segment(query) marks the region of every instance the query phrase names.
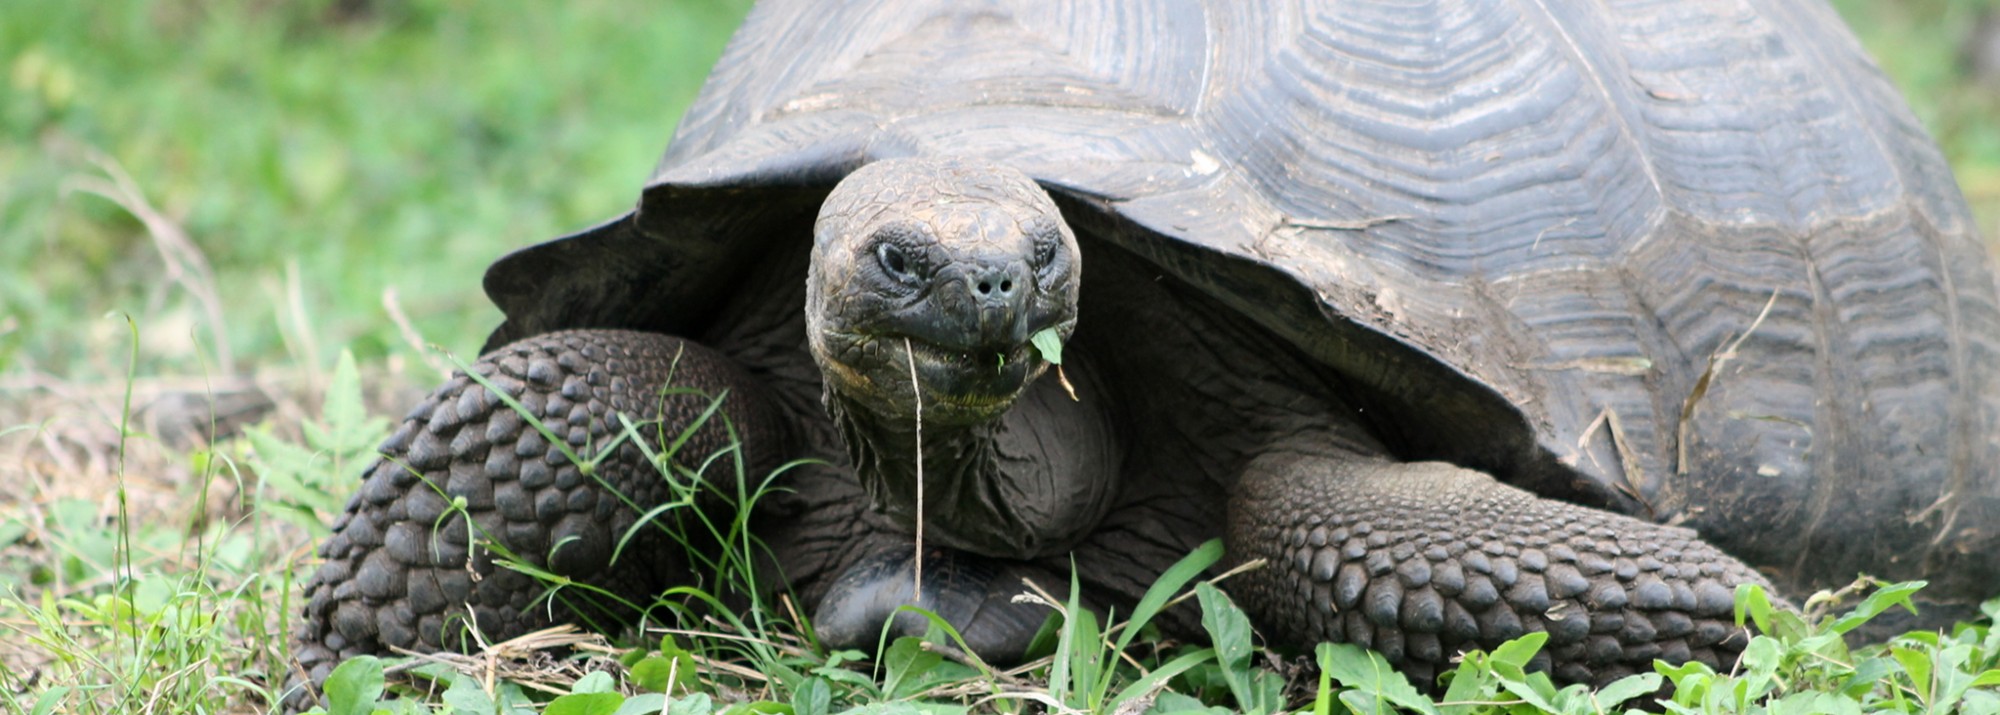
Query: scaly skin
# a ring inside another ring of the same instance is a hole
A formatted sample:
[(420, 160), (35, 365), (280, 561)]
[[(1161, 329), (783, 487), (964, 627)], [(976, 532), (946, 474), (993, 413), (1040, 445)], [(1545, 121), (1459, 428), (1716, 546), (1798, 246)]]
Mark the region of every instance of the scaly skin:
[(1733, 590), (1740, 583), (1768, 585), (1754, 570), (1700, 540), (1695, 532), (1538, 497), (1477, 472), (1441, 463), (1404, 463), (1332, 452), (1306, 439), (1272, 447), (1253, 462), (1231, 503), (1229, 550), (1232, 560), (1268, 559), (1268, 566), (1241, 576), (1230, 590), (1278, 642), (1301, 648), (1319, 641), (1345, 641), (1376, 649), (1420, 684), (1430, 683), (1459, 650), (1491, 648), (1528, 632), (1547, 631), (1550, 640), (1534, 662), (1563, 682), (1602, 683), (1649, 669), (1652, 659), (1726, 666), (1748, 641), (1733, 622)]
[[(795, 592), (806, 598), (826, 643), (867, 648), (888, 618), (902, 634), (923, 626), (892, 614), (911, 598), (917, 504), (929, 526), (923, 603), (957, 626), (984, 659), (1017, 659), (1044, 613), (1011, 600), (1022, 576), (1060, 587), (1074, 563), (1093, 603), (1128, 607), (1159, 573), (1201, 540), (1224, 535), (1231, 561), (1271, 561), (1225, 585), (1276, 645), (1306, 649), (1323, 640), (1372, 646), (1426, 686), (1460, 649), (1489, 648), (1530, 631), (1549, 631), (1550, 643), (1536, 663), (1564, 682), (1604, 682), (1643, 668), (1654, 657), (1724, 666), (1745, 643), (1731, 623), (1733, 587), (1764, 579), (1687, 531), (1540, 497), (1478, 472), (1440, 463), (1398, 461), (1330, 370), (1192, 288), (1165, 280), (1141, 259), (1105, 249), (1093, 323), (1078, 319), (1082, 255), (1056, 207), (1026, 175), (969, 161), (906, 159), (880, 161), (850, 176), (825, 203), (805, 278), (803, 336), (833, 420), (800, 413), (797, 378), (761, 366), (795, 407), (784, 413), (727, 357), (673, 337), (622, 331), (576, 331), (538, 336), (500, 349), (474, 366), (550, 421), (549, 428), (585, 453), (610, 440), (613, 413), (664, 423), (645, 438), (679, 434), (710, 403), (700, 395), (657, 396), (667, 383), (714, 395), (724, 390), (754, 476), (805, 452), (848, 456), (786, 476), (794, 491), (763, 504), (753, 524)], [(695, 580), (680, 546), (644, 529), (614, 569), (610, 551), (639, 514), (672, 497), (655, 470), (629, 444), (605, 458), (591, 480), (483, 389), (461, 375), (410, 416), (325, 546), (326, 565), (310, 584), (297, 653), (311, 680), (320, 682), (338, 659), (400, 647), (429, 650), (460, 648), (467, 614), (494, 641), (557, 620), (605, 625), (635, 614), (539, 608), (540, 585), (494, 566), (479, 537), (503, 544), (529, 562), (645, 605), (663, 587)], [(1075, 331), (1078, 399), (1031, 382), (1046, 366), (1028, 336)], [(718, 424), (708, 425), (683, 449), (689, 466), (729, 444)], [(843, 444), (790, 445), (791, 431), (836, 433)], [(779, 341), (738, 353), (750, 361), (796, 345)], [(471, 522), (446, 506), (461, 496)]]
[[(460, 649), (474, 623), (488, 642), (498, 642), (549, 624), (551, 610), (539, 600), (547, 589), (525, 574), (496, 567), (486, 541), (504, 546), (524, 561), (603, 589), (643, 607), (666, 582), (687, 583), (692, 576), (679, 547), (655, 528), (642, 528), (612, 566), (613, 550), (643, 512), (675, 496), (636, 444), (623, 443), (588, 475), (486, 388), (461, 373), (412, 411), (392, 437), (320, 551), (326, 562), (305, 587), (305, 618), (294, 635), (295, 657), (316, 686), (341, 659), (388, 652), (393, 647), (425, 651)], [(701, 346), (664, 335), (623, 331), (569, 331), (538, 336), (497, 349), (471, 367), (542, 418), (544, 426), (586, 461), (622, 431), (616, 413), (642, 425), (641, 434), (654, 447), (678, 435), (708, 407), (710, 396), (729, 390), (723, 412), (732, 420), (751, 459), (746, 474), (765, 474), (782, 456), (785, 432), (751, 381), (725, 358)], [(590, 604), (581, 588), (558, 593), (555, 620), (610, 625), (636, 616), (628, 610)], [(719, 416), (706, 422), (677, 453), (676, 463), (693, 468), (731, 444)], [(708, 478), (735, 478), (727, 459), (709, 471)], [(290, 704), (302, 707), (313, 695), (295, 691)], [(660, 395), (670, 385), (700, 393)], [(462, 497), (463, 511), (450, 506)]]

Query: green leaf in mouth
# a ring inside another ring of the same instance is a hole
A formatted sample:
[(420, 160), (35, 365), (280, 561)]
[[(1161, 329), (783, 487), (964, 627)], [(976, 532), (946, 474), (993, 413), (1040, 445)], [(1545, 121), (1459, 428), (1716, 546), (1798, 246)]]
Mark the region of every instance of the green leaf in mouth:
[(1046, 361), (1052, 365), (1062, 365), (1062, 338), (1055, 328), (1047, 328), (1031, 335), (1031, 342)]

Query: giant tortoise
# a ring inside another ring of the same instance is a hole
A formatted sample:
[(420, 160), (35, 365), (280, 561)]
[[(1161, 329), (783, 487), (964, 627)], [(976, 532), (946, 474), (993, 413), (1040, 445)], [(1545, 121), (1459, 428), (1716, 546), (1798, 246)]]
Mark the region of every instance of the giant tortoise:
[[(334, 530), (307, 595), (296, 655), (315, 679), (354, 654), (460, 647), (473, 626), (494, 640), (571, 618), (603, 626), (633, 615), (603, 603), (647, 603), (664, 588), (701, 579), (688, 551), (633, 523), (673, 496), (648, 456), (690, 432), (674, 459), (729, 494), (785, 464), (751, 516), (769, 588), (788, 590), (830, 644), (868, 644), (912, 597), (958, 625), (980, 656), (1017, 659), (1046, 611), (1013, 598), (1025, 579), (1065, 586), (1074, 573), (1094, 606), (1123, 611), (1168, 566), (1208, 539), (1223, 539), (1227, 563), (1267, 562), (1223, 583), (1276, 647), (1362, 643), (1423, 679), (1458, 652), (1539, 630), (1551, 634), (1541, 665), (1564, 681), (1606, 681), (1660, 658), (1725, 663), (1744, 640), (1730, 617), (1734, 586), (1762, 582), (1794, 598), (1856, 577), (1926, 578), (1921, 625), (1963, 616), (2000, 584), (2000, 392), (1995, 278), (1962, 199), (1936, 148), (1833, 12), (1818, 0), (1131, 1), (766, 0), (738, 32), (629, 215), (500, 259), (483, 283), (506, 316), (477, 363), (408, 415)], [(541, 583), (492, 563), (497, 548), (601, 590), (569, 589), (545, 605)], [(740, 453), (746, 471), (714, 467)]]

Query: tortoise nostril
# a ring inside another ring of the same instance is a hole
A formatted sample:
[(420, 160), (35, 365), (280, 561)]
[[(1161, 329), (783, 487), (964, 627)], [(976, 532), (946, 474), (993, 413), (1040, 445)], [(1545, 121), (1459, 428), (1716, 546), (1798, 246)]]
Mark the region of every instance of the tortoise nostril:
[(1020, 274), (1009, 267), (985, 267), (966, 277), (965, 288), (975, 300), (990, 304), (1011, 303), (1021, 297), (1015, 288), (1026, 284), (1019, 280)]

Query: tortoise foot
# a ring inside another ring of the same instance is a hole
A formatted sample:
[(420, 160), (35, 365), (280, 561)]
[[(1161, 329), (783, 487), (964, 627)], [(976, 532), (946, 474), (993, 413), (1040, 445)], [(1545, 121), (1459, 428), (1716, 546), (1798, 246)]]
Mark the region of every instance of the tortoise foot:
[(1272, 566), (1245, 574), (1231, 592), (1262, 620), (1274, 640), (1307, 647), (1314, 641), (1346, 641), (1375, 649), (1425, 687), (1463, 650), (1490, 649), (1530, 632), (1547, 632), (1549, 641), (1531, 664), (1561, 681), (1601, 684), (1650, 668), (1654, 659), (1729, 667), (1749, 638), (1733, 621), (1735, 587), (1743, 583), (1769, 585), (1755, 571), (1698, 538), (1695, 532), (1542, 498), (1494, 480), (1483, 473), (1440, 463), (1405, 463), (1365, 458), (1342, 460), (1279, 450), (1258, 459), (1231, 506), (1231, 559), (1266, 558)]
[(1023, 581), (1028, 578), (1052, 593), (1062, 591), (1053, 575), (1030, 566), (947, 549), (931, 549), (925, 554), (921, 597), (915, 594), (914, 558), (910, 549), (874, 553), (852, 566), (836, 580), (818, 607), (814, 624), (821, 642), (829, 647), (874, 651), (887, 623), (888, 638), (924, 636), (931, 622), (920, 614), (896, 609), (909, 604), (933, 612), (957, 629), (975, 655), (990, 663), (1009, 664), (1020, 661), (1051, 609), (1039, 603), (1014, 600), (1017, 595), (1031, 591)]

